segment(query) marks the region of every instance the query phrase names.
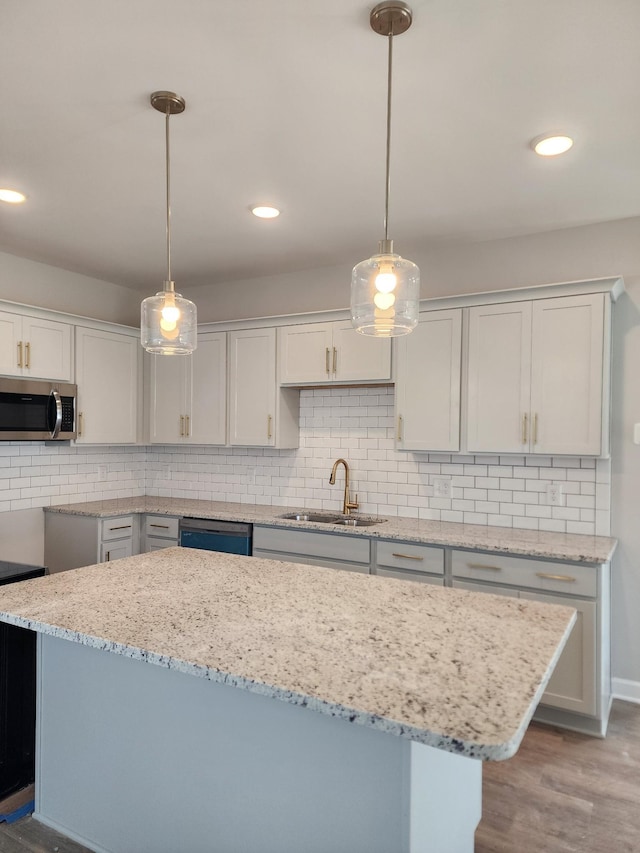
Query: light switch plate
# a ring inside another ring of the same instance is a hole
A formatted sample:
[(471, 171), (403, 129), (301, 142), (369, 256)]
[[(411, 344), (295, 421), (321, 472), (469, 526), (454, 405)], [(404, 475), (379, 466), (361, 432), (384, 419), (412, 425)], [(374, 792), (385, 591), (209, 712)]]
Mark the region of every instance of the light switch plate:
[(635, 425), (634, 423), (633, 436), (633, 443), (637, 445), (640, 444), (640, 423), (636, 423)]

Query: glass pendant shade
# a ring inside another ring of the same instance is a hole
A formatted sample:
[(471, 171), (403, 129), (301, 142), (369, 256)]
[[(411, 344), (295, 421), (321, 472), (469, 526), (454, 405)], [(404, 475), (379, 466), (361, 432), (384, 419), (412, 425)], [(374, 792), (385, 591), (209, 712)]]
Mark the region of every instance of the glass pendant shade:
[(416, 327), (418, 320), (420, 285), (420, 271), (416, 264), (391, 252), (377, 254), (355, 266), (352, 271), (351, 292), (351, 312), (352, 324), (357, 331), (365, 335), (381, 337), (392, 337), (410, 333)]
[(197, 313), (195, 304), (170, 288), (143, 300), (141, 307), (141, 344), (148, 352), (156, 354), (188, 354), (196, 350), (197, 338)]

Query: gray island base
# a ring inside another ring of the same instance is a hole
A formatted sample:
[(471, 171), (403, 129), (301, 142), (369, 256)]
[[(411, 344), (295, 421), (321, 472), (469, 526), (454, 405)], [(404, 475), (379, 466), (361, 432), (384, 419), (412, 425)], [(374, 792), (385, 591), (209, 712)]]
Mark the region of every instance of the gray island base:
[(561, 607), (252, 558), (175, 548), (29, 581), (0, 593), (0, 619), (40, 632), (36, 817), (96, 851), (107, 853), (277, 853), (472, 853), (474, 832), (481, 815), (481, 761), (513, 756), (575, 620), (575, 611)]

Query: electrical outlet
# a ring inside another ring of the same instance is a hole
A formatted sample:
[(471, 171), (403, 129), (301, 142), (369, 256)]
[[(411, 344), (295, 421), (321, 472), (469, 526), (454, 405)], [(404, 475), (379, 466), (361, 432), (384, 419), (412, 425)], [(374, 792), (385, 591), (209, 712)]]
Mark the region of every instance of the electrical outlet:
[(107, 480), (107, 465), (98, 465), (98, 481), (103, 482)]
[(547, 504), (553, 506), (564, 506), (564, 495), (562, 485), (559, 483), (552, 483), (547, 486), (546, 495), (547, 493)]
[(434, 497), (443, 498), (451, 498), (451, 477), (433, 476), (432, 481), (434, 492)]

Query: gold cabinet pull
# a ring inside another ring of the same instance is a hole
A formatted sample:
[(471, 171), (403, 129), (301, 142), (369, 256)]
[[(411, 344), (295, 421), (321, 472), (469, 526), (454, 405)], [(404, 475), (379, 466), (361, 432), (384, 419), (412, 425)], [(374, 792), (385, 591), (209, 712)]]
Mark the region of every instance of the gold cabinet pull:
[(190, 416), (186, 415), (188, 416), (185, 416), (185, 436), (188, 437), (190, 436)]
[(25, 345), (25, 368), (28, 369), (30, 368), (30, 342), (26, 342)]
[(180, 415), (180, 437), (184, 437), (185, 434), (184, 427), (185, 420), (184, 415)]
[(337, 374), (337, 348), (333, 346), (333, 371), (334, 375)]
[(527, 444), (528, 440), (528, 416), (526, 413), (523, 415), (522, 434), (522, 445)]
[(79, 412), (78, 419), (78, 437), (81, 437), (83, 434), (84, 418), (84, 414), (83, 412)]
[(398, 416), (398, 425), (397, 438), (399, 441), (402, 440), (403, 426), (403, 420), (402, 416)]
[(564, 582), (576, 582), (576, 578), (571, 576), (541, 572), (537, 572), (536, 576), (542, 579), (546, 579)]
[(149, 523), (149, 526), (152, 527), (156, 528), (169, 529), (169, 525), (153, 523)]
[(534, 446), (537, 442), (538, 438), (538, 414), (536, 413), (533, 418), (533, 432), (532, 439)]
[(471, 569), (476, 569), (494, 571), (502, 571), (502, 567), (492, 565), (475, 563), (468, 563), (467, 566)]
[(325, 367), (327, 375), (328, 377), (330, 374), (330, 350), (327, 346), (325, 352)]
[(20, 368), (24, 367), (23, 366), (23, 345), (22, 341), (19, 341), (17, 345), (18, 355), (17, 366)]
[(270, 439), (272, 438), (272, 416), (269, 414), (267, 417), (267, 438)]
[(133, 526), (130, 524), (126, 525), (123, 525), (111, 527), (108, 529), (111, 531), (121, 530), (125, 529), (129, 529)]
[(392, 556), (399, 558), (419, 561), (423, 561), (425, 557), (415, 555), (405, 554), (406, 553), (392, 552)]

